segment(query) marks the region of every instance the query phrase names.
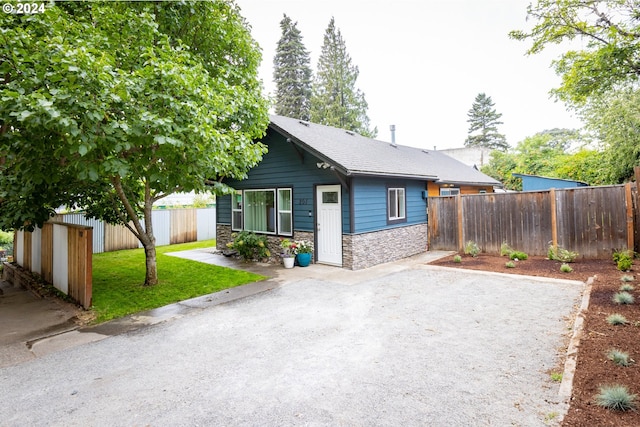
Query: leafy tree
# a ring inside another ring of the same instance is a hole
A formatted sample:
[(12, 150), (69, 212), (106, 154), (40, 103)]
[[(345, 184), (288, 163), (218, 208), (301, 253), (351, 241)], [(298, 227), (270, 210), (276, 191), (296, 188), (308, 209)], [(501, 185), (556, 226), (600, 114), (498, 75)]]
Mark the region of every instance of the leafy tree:
[(568, 152), (571, 146), (579, 143), (583, 144), (589, 140), (576, 130), (560, 129), (553, 129), (540, 132), (519, 142), (513, 151), (509, 153), (494, 151), (488, 164), (481, 168), (483, 172), (501, 181), (507, 189), (516, 190), (522, 190), (521, 180), (512, 176), (513, 173), (535, 175), (583, 181), (593, 184), (600, 184), (604, 183), (600, 168), (602, 161), (602, 152), (588, 149), (583, 147), (573, 154)]
[(491, 148), (505, 151), (509, 147), (504, 135), (500, 134), (497, 129), (498, 125), (503, 124), (499, 120), (503, 115), (496, 112), (492, 99), (483, 92), (477, 95), (471, 108), (467, 114), (470, 125), (467, 138), (465, 142), (465, 146), (478, 146)]
[(603, 96), (595, 97), (583, 108), (583, 116), (589, 128), (593, 130), (602, 143), (604, 151), (600, 165), (602, 180), (607, 183), (618, 184), (632, 179), (634, 166), (640, 165), (640, 91), (629, 89), (610, 92)]
[(577, 39), (582, 42), (578, 50), (569, 50), (553, 63), (557, 73), (562, 76), (562, 86), (555, 92), (561, 99), (577, 104), (582, 104), (593, 94), (601, 94), (621, 86), (636, 85), (640, 76), (640, 18), (638, 1), (606, 0), (538, 0), (536, 4), (531, 4), (528, 8), (528, 18), (535, 23), (530, 31), (511, 31), (510, 37), (520, 40), (531, 40), (532, 44), (527, 53), (534, 54), (541, 52), (547, 45), (560, 43)]
[(268, 122), (267, 108), (257, 76), (260, 53), (236, 7), (231, 1), (213, 0), (202, 2), (158, 3), (93, 2), (89, 3), (57, 3), (39, 15), (0, 15), (0, 74), (2, 81), (0, 92), (0, 229), (31, 229), (47, 220), (56, 206), (65, 205), (83, 207), (88, 215), (127, 226), (146, 249), (146, 286), (158, 281), (151, 210), (154, 202), (175, 192), (208, 192), (208, 183), (221, 192), (226, 188), (218, 182), (225, 176), (241, 178), (261, 159), (266, 147), (252, 140), (263, 135)]
[(377, 127), (371, 131), (367, 114), (368, 105), (363, 92), (355, 87), (359, 72), (358, 67), (353, 65), (340, 31), (335, 25), (333, 16), (325, 32), (315, 80), (313, 86), (313, 92), (311, 100), (311, 121), (318, 123), (350, 130), (366, 136), (373, 137), (377, 136)]
[(310, 102), (312, 90), (312, 72), (310, 66), (310, 56), (303, 43), (301, 33), (294, 22), (285, 14), (280, 24), (282, 35), (278, 42), (274, 62), (274, 79), (276, 86), (275, 113), (281, 115), (300, 119), (306, 121), (310, 120)]

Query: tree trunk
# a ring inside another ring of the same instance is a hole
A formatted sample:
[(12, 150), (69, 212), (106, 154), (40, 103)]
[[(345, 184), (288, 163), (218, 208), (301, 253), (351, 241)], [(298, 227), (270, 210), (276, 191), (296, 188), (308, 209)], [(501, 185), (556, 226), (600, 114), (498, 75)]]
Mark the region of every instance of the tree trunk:
[(147, 286), (152, 286), (158, 283), (156, 252), (155, 241), (151, 245), (145, 246), (146, 268), (145, 282), (144, 285)]

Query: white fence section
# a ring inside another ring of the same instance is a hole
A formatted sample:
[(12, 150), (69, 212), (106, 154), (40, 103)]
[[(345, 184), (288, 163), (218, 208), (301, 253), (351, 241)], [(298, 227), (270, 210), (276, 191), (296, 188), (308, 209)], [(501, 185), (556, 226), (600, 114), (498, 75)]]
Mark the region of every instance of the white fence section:
[[(100, 253), (105, 252), (106, 243), (109, 238), (109, 230), (103, 221), (94, 219), (88, 219), (81, 213), (57, 215), (57, 220), (65, 223), (93, 227), (93, 253)], [(172, 218), (172, 212), (182, 211), (185, 209), (160, 209), (152, 211), (153, 230), (157, 246), (169, 245), (173, 243)], [(207, 240), (216, 238), (216, 207), (206, 208), (188, 209), (196, 211), (196, 222), (193, 224), (188, 224), (187, 228), (196, 229), (197, 241)], [(137, 247), (142, 247), (139, 243)]]

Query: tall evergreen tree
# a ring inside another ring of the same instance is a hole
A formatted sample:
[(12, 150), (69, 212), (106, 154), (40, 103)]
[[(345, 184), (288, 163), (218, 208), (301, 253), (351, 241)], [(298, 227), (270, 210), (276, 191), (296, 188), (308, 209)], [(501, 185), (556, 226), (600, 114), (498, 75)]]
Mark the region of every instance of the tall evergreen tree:
[(280, 24), (282, 35), (278, 42), (274, 62), (274, 80), (276, 84), (276, 90), (275, 113), (281, 115), (306, 120), (310, 120), (310, 104), (312, 89), (312, 72), (310, 66), (310, 56), (303, 43), (301, 33), (294, 22), (285, 14)]
[(498, 120), (502, 117), (502, 114), (496, 112), (492, 99), (484, 93), (480, 93), (476, 97), (472, 107), (467, 114), (470, 125), (467, 138), (465, 142), (465, 146), (481, 146), (506, 151), (509, 146), (504, 135), (498, 133), (497, 126), (504, 123)]
[(353, 65), (340, 31), (335, 26), (334, 18), (332, 17), (324, 35), (324, 40), (319, 59), (317, 72), (313, 87), (313, 92), (311, 100), (311, 121), (318, 123), (350, 130), (369, 137), (376, 137), (378, 128), (370, 129), (370, 122), (367, 113), (368, 106), (363, 92), (355, 87), (359, 72), (358, 67)]

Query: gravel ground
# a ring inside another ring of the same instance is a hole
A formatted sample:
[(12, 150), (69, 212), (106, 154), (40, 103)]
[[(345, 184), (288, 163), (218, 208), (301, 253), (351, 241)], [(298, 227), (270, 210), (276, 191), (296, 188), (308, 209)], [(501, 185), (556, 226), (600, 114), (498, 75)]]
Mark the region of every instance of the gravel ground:
[(425, 266), (350, 285), (314, 279), (299, 280), (265, 293), (193, 313), (154, 326), (52, 354), (17, 366), (0, 369), (0, 426), (54, 426), (279, 425), (327, 425), (536, 426), (553, 425), (567, 408), (558, 398), (559, 384), (552, 382), (548, 371), (558, 367), (570, 319), (584, 287), (579, 283), (467, 272)]

